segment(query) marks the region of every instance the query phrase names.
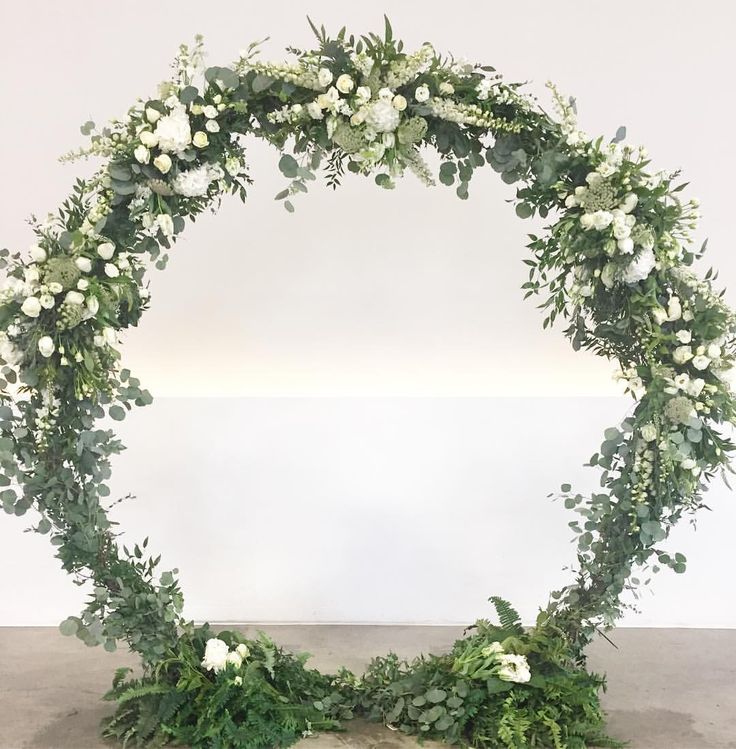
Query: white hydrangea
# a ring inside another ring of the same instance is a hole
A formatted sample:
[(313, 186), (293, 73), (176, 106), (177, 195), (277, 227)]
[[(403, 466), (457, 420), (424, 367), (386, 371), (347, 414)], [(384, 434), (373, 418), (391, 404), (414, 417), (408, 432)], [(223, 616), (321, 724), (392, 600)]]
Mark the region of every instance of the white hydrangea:
[(620, 272), (621, 280), (628, 284), (636, 283), (647, 278), (655, 267), (656, 259), (653, 250), (649, 249), (643, 249), (633, 261)]
[(185, 150), (192, 142), (192, 136), (190, 122), (186, 110), (183, 106), (175, 106), (171, 112), (158, 120), (154, 134), (157, 138), (159, 148), (163, 151), (174, 153), (179, 153)]
[(186, 197), (201, 197), (206, 195), (212, 182), (222, 177), (222, 171), (217, 167), (213, 167), (209, 164), (199, 166), (177, 174), (172, 182), (172, 186), (175, 192)]
[(398, 127), (400, 120), (400, 114), (393, 105), (391, 99), (380, 99), (369, 106), (366, 116), (366, 122), (371, 128), (377, 132), (392, 132)]
[(499, 654), (498, 659), (500, 666), (497, 673), (500, 680), (518, 683), (525, 683), (530, 680), (531, 674), (528, 662), (525, 656), (514, 654)]

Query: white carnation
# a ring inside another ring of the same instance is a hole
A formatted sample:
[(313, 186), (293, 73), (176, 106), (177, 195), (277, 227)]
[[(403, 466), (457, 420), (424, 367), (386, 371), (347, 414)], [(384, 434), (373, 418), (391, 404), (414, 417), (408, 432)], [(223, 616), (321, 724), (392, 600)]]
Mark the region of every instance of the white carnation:
[(206, 642), (204, 657), (201, 664), (204, 669), (213, 671), (218, 673), (226, 668), (229, 650), (228, 646), (224, 641), (217, 638), (211, 638)]

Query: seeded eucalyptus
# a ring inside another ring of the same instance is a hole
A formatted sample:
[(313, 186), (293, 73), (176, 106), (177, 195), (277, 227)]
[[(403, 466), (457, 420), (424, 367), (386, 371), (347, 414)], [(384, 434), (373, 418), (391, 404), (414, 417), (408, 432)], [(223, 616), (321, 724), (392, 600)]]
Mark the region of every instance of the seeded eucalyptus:
[[(145, 673), (134, 682), (119, 676), (109, 697), (120, 705), (105, 734), (143, 745), (185, 740), (192, 746), (252, 747), (284, 744), (359, 712), (408, 732), (487, 747), (582, 747), (601, 740), (600, 678), (585, 672), (583, 650), (596, 629), (610, 627), (626, 608), (622, 597), (664, 566), (683, 573), (687, 560), (662, 546), (676, 522), (703, 507), (703, 493), (713, 476), (726, 470), (733, 446), (722, 426), (734, 420), (734, 399), (724, 375), (733, 363), (736, 317), (712, 288), (713, 273), (701, 278), (689, 269), (706, 249), (692, 247), (698, 202), (684, 199), (678, 173), (653, 172), (645, 149), (625, 145), (623, 127), (610, 142), (588, 138), (577, 126), (574, 104), (550, 86), (556, 116), (550, 117), (517, 85), (506, 83), (493, 69), (440, 57), (429, 43), (407, 53), (387, 22), (384, 35), (330, 37), (316, 26), (317, 49), (293, 50), (294, 62), (273, 64), (260, 61), (256, 44), (245, 49), (231, 67), (204, 67), (201, 42), (180, 48), (173, 78), (108, 126), (83, 125), (91, 144), (67, 157), (94, 156), (103, 162), (91, 179), (79, 180), (58, 212), (35, 224), (36, 242), (27, 256), (0, 250), (0, 266), (8, 273), (0, 297), (0, 500), (8, 515), (33, 514), (33, 531), (48, 535), (63, 566), (89, 594), (84, 610), (61, 623), (61, 632), (112, 651), (121, 640), (141, 657)], [(622, 381), (635, 400), (633, 414), (609, 430), (588, 463), (601, 472), (600, 491), (585, 497), (563, 483), (559, 497), (575, 516), (569, 525), (577, 538), (577, 566), (572, 584), (552, 594), (533, 628), (524, 631), (509, 604), (494, 598), (500, 624), (481, 621), (446, 654), (405, 663), (392, 656), (373, 662), (366, 675), (321, 676), (265, 638), (248, 642), (235, 633), (216, 634), (182, 619), (183, 596), (173, 570), (162, 570), (147, 541), (123, 543), (110, 516), (110, 457), (123, 449), (109, 425), (153, 399), (120, 360), (118, 332), (136, 324), (150, 304), (146, 278), (149, 263), (162, 270), (187, 220), (215, 207), (227, 192), (245, 199), (250, 184), (241, 135), (254, 136), (277, 146), (286, 186), (276, 197), (289, 212), (321, 171), (333, 188), (350, 172), (370, 176), (387, 190), (408, 170), (429, 186), (436, 182), (422, 150), (432, 147), (442, 160), (436, 180), (466, 200), (475, 170), (489, 166), (516, 189), (516, 213), (522, 218), (540, 216), (547, 228), (530, 237), (526, 295), (539, 298), (546, 328), (561, 319), (573, 346), (620, 362)]]

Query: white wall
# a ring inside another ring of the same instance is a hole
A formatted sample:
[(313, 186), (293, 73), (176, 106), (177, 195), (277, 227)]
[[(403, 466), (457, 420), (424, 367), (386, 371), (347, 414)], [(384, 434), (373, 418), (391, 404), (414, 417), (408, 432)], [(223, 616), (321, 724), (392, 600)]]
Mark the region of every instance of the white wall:
[[(444, 187), (426, 190), (409, 176), (392, 195), (352, 176), (337, 193), (316, 187), (289, 217), (271, 198), (282, 186), (275, 153), (254, 142), (248, 150), (256, 183), (246, 206), (227, 201), (218, 217), (203, 216), (178, 245), (167, 273), (153, 275), (153, 308), (125, 345), (126, 362), (160, 400), (121, 426), (130, 451), (118, 461), (115, 489), (136, 491), (141, 499), (119, 509), (121, 521), (137, 538), (149, 532), (169, 563), (181, 566), (191, 617), (238, 620), (357, 621), (465, 621), (483, 613), (487, 594), (509, 595), (529, 616), (555, 583), (570, 553), (565, 513), (544, 499), (560, 482), (576, 476), (605, 426), (618, 420), (628, 406), (616, 397), (608, 363), (572, 351), (560, 333), (543, 333), (534, 304), (521, 301), (525, 231), (504, 201), (514, 194), (490, 173), (478, 176), (465, 203)], [(410, 47), (430, 39), (438, 48), (494, 65), (512, 80), (528, 80), (541, 99), (548, 77), (577, 97), (582, 124), (590, 132), (612, 134), (625, 123), (632, 143), (646, 143), (657, 166), (683, 168), (703, 206), (712, 263), (731, 287), (736, 276), (730, 221), (736, 156), (723, 124), (733, 120), (732, 77), (736, 56), (730, 35), (736, 13), (730, 3), (640, 2), (561, 4), (542, 2), (440, 4), (386, 0), (384, 8)], [(80, 144), (79, 123), (120, 115), (137, 96), (153, 92), (180, 42), (204, 32), (213, 64), (224, 64), (251, 40), (271, 35), (264, 57), (279, 60), (286, 45), (312, 45), (304, 13), (336, 30), (345, 22), (358, 32), (381, 28), (382, 16), (373, 6), (313, 1), (288, 14), (282, 4), (159, 2), (55, 4), (33, 0), (6, 9), (0, 92), (6, 114), (0, 127), (0, 154), (4, 168), (0, 218), (3, 245), (23, 248), (32, 240), (24, 218), (53, 209), (88, 165), (58, 166), (53, 159)], [(719, 487), (696, 535), (684, 527), (675, 546), (689, 553), (691, 568), (686, 576), (662, 575), (636, 624), (736, 626), (734, 585), (724, 569), (734, 511), (730, 492)], [(46, 540), (22, 532), (23, 521), (0, 516), (0, 567), (15, 572), (0, 577), (0, 623), (54, 623), (75, 609), (76, 590), (57, 570)], [(545, 440), (551, 422), (570, 430), (565, 440)], [(170, 513), (177, 527), (163, 527)]]

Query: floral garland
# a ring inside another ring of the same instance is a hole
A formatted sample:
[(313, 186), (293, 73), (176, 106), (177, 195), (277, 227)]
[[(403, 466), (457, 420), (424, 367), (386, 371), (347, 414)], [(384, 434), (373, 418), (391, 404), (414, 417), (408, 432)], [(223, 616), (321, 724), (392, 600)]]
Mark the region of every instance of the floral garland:
[[(550, 86), (557, 116), (551, 118), (516, 84), (507, 84), (493, 69), (439, 56), (429, 44), (407, 54), (387, 23), (384, 36), (329, 36), (315, 26), (319, 49), (294, 52), (293, 64), (263, 63), (254, 44), (230, 68), (204, 67), (201, 41), (180, 50), (173, 79), (161, 85), (158, 97), (135, 103), (125, 118), (100, 129), (87, 122), (90, 146), (65, 158), (99, 157), (104, 164), (91, 179), (79, 180), (58, 213), (33, 226), (38, 240), (27, 256), (0, 252), (7, 278), (0, 293), (0, 499), (8, 514), (38, 513), (34, 531), (49, 535), (64, 569), (92, 588), (84, 611), (60, 624), (62, 632), (112, 651), (121, 639), (143, 658), (143, 679), (125, 682), (120, 674), (110, 695), (120, 703), (106, 734), (143, 744), (176, 740), (195, 746), (264, 746), (290, 742), (303, 733), (329, 728), (358, 711), (406, 731), (485, 746), (582, 746), (601, 737), (602, 715), (596, 696), (603, 681), (584, 671), (583, 649), (597, 629), (611, 626), (626, 608), (621, 595), (647, 582), (641, 575), (664, 566), (683, 573), (686, 558), (660, 548), (675, 522), (703, 507), (702, 493), (716, 472), (727, 468), (732, 445), (718, 426), (734, 420), (734, 398), (723, 375), (733, 363), (736, 319), (709, 283), (688, 269), (706, 248), (692, 249), (698, 202), (681, 200), (677, 173), (651, 172), (645, 149), (623, 145), (623, 128), (612, 142), (587, 137), (576, 124), (575, 105)], [(578, 543), (576, 579), (551, 597), (533, 629), (524, 631), (509, 604), (493, 598), (501, 623), (478, 622), (474, 633), (457, 641), (451, 653), (401, 664), (394, 656), (375, 660), (364, 677), (322, 677), (263, 637), (249, 641), (235, 633), (215, 634), (181, 619), (183, 599), (174, 571), (161, 571), (144, 543), (123, 546), (107, 513), (111, 456), (123, 448), (111, 429), (97, 426), (104, 416), (121, 421), (133, 407), (150, 404), (151, 396), (120, 362), (118, 331), (136, 325), (149, 304), (146, 257), (161, 270), (184, 224), (231, 192), (245, 199), (249, 179), (240, 135), (263, 138), (284, 152), (278, 165), (290, 184), (275, 197), (289, 210), (322, 168), (330, 185), (337, 186), (346, 171), (370, 175), (386, 189), (408, 170), (429, 186), (435, 179), (420, 150), (431, 146), (441, 157), (438, 179), (465, 200), (474, 170), (489, 165), (516, 189), (516, 214), (550, 219), (543, 235), (530, 235), (526, 296), (541, 295), (545, 328), (562, 317), (573, 345), (616, 360), (636, 406), (620, 427), (610, 428), (589, 465), (601, 468), (601, 491), (585, 497), (563, 483), (560, 497), (577, 518), (570, 524)]]

